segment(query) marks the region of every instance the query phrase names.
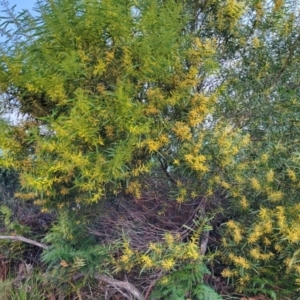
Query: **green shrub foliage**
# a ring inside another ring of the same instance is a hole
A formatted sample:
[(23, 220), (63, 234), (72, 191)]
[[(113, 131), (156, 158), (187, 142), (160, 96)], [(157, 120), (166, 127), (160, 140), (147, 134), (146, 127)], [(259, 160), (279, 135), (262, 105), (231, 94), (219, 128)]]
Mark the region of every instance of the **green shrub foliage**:
[[(233, 0), (180, 1), (138, 0), (50, 0), (36, 3), (37, 15), (31, 16), (25, 12), (4, 18), (0, 27), (7, 40), (0, 48), (0, 89), (4, 111), (15, 108), (24, 116), (13, 124), (3, 120), (0, 124), (0, 168), (13, 169), (19, 174), (21, 188), (17, 196), (41, 206), (44, 210), (53, 209), (74, 212), (84, 207), (118, 195), (130, 195), (138, 201), (142, 198), (148, 178), (154, 178), (163, 172), (167, 178), (169, 197), (180, 204), (193, 199), (206, 199), (207, 209), (219, 206), (224, 217), (220, 232), (219, 259), (224, 265), (223, 278), (234, 285), (238, 292), (262, 292), (274, 298), (281, 293), (296, 291), (300, 282), (300, 266), (299, 259), (300, 227), (298, 195), (300, 186), (299, 132), (300, 128), (299, 81), (299, 9), (293, 1)], [(47, 262), (52, 261), (51, 252), (65, 261), (75, 261), (79, 256), (87, 267), (98, 247), (83, 255), (78, 244), (71, 250), (64, 245), (47, 252), (44, 257)], [(66, 226), (61, 219), (45, 239), (54, 245), (69, 238), (64, 233)], [(156, 291), (175, 298), (184, 297), (184, 286), (179, 283), (170, 289), (165, 286), (157, 287)], [(176, 266), (187, 259), (174, 252), (173, 257), (166, 257)], [(142, 267), (140, 257), (147, 254), (133, 250), (132, 260)], [(184, 268), (169, 275), (170, 280), (176, 282), (176, 274), (189, 268), (191, 262), (186, 262)], [(201, 298), (202, 281), (195, 279), (200, 284), (191, 297)], [(199, 236), (192, 241), (200, 253)], [(117, 259), (115, 268), (131, 270), (129, 266), (120, 266)], [(77, 235), (75, 225), (68, 234)], [(54, 238), (54, 233), (62, 236), (62, 240)]]

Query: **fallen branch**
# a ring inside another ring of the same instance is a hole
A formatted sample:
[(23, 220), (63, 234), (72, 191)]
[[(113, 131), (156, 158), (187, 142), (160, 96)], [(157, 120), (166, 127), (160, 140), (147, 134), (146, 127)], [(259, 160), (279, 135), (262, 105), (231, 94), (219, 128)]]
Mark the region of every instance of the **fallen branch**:
[(49, 247), (43, 244), (30, 239), (26, 238), (22, 236), (17, 236), (17, 235), (15, 236), (0, 236), (0, 239), (4, 239), (9, 240), (19, 241), (34, 245), (41, 248), (45, 249), (49, 249), (47, 248)]
[[(122, 281), (117, 280), (109, 276), (101, 274), (95, 273), (93, 277), (94, 278), (100, 281), (101, 281), (105, 282), (115, 287), (116, 288), (120, 288), (124, 289), (132, 295), (138, 300), (144, 300), (144, 296), (143, 295), (135, 286), (128, 282)], [(73, 276), (73, 280), (75, 280), (75, 281), (82, 277), (84, 277), (84, 274), (80, 273)]]

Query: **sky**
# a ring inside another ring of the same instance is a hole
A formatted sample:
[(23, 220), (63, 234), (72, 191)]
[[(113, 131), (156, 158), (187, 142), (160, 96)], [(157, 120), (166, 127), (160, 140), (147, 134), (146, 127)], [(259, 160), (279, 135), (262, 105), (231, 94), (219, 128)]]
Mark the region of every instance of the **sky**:
[[(12, 6), (16, 5), (15, 9), (15, 13), (21, 12), (23, 9), (27, 9), (30, 11), (32, 11), (33, 7), (35, 6), (36, 0), (5, 0), (9, 2), (9, 7), (14, 7)], [(13, 123), (17, 123), (19, 119), (18, 114), (13, 112), (14, 113), (5, 114), (1, 116), (9, 120)], [(0, 11), (2, 10), (0, 6)], [(1, 36), (0, 39), (1, 41)]]
[(16, 12), (22, 11), (24, 9), (33, 10), (31, 9), (35, 6), (36, 0), (8, 0), (10, 6), (17, 5), (15, 11), (16, 9)]

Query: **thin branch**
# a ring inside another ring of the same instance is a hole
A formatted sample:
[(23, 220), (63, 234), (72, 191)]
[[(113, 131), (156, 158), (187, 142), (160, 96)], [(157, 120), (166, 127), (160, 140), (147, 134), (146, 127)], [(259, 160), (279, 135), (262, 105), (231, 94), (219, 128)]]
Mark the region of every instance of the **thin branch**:
[(160, 163), (161, 167), (163, 171), (173, 184), (176, 184), (176, 181), (171, 175), (168, 171), (168, 167), (167, 163), (165, 159), (161, 153), (157, 153), (161, 155), (156, 157), (158, 158), (158, 159)]
[(50, 248), (49, 247), (43, 244), (30, 239), (26, 238), (22, 236), (0, 236), (0, 239), (4, 239), (9, 240), (19, 241), (34, 245), (41, 248), (46, 249)]
[(279, 71), (276, 76), (272, 81), (272, 83), (271, 87), (274, 87), (277, 83), (281, 76), (285, 71), (290, 64), (292, 63), (293, 56), (298, 45), (297, 45), (300, 40), (300, 33), (296, 38), (294, 42), (291, 46), (289, 50), (288, 56), (287, 57), (283, 65)]

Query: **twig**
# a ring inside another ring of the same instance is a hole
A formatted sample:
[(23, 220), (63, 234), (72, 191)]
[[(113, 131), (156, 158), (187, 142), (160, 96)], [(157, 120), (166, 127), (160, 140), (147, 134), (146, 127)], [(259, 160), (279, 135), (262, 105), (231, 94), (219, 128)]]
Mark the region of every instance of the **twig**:
[(294, 42), (291, 46), (289, 50), (288, 56), (287, 57), (283, 65), (279, 71), (276, 76), (272, 81), (272, 83), (271, 87), (274, 87), (277, 83), (281, 76), (285, 71), (292, 61), (292, 59), (296, 49), (297, 49), (297, 44), (300, 40), (300, 33), (296, 38)]
[(34, 245), (41, 248), (46, 249), (50, 248), (49, 247), (43, 244), (30, 239), (26, 238), (22, 236), (0, 236), (0, 239), (5, 239), (10, 240), (19, 241)]
[(171, 175), (168, 171), (168, 166), (166, 160), (161, 153), (158, 152), (159, 155), (160, 153), (160, 156), (157, 156), (158, 159), (161, 165), (161, 167), (166, 176), (169, 178), (172, 183), (176, 185), (176, 181)]

